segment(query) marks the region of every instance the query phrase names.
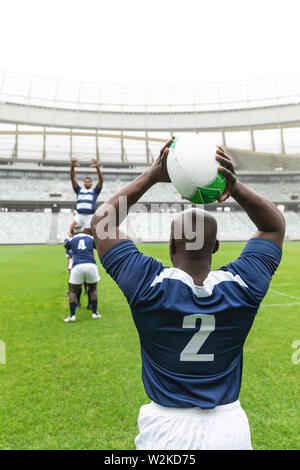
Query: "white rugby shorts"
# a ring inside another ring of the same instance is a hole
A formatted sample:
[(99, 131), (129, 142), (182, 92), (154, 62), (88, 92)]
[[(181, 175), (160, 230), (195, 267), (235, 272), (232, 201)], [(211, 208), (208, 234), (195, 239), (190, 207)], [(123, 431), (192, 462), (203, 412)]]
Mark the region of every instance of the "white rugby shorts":
[(164, 407), (152, 402), (141, 407), (138, 420), (139, 433), (135, 440), (136, 450), (252, 450), (249, 424), (247, 416), (240, 404), (239, 400), (233, 403), (219, 406), (213, 409), (189, 408), (174, 408)]
[(70, 256), (68, 260), (68, 265), (67, 269), (70, 270), (72, 269), (73, 264), (73, 260)]
[(87, 284), (92, 284), (97, 282), (101, 279), (100, 278), (98, 270), (97, 265), (93, 263), (83, 263), (79, 264), (75, 265), (77, 266), (72, 267), (70, 275), (69, 282), (71, 284), (77, 285), (82, 284), (85, 282), (89, 283)]
[(76, 223), (83, 226), (83, 228), (90, 228), (91, 226), (91, 220), (94, 214), (81, 214), (77, 212), (76, 211), (76, 215), (74, 217), (74, 221), (76, 221)]

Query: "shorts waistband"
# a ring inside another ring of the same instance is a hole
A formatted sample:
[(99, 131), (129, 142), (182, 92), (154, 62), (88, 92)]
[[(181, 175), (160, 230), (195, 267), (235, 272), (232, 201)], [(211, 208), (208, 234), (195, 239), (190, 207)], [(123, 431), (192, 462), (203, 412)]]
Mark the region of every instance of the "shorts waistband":
[(214, 408), (206, 409), (198, 407), (184, 408), (180, 408), (168, 407), (162, 406), (152, 401), (150, 405), (153, 411), (162, 414), (167, 415), (171, 414), (192, 415), (196, 416), (203, 415), (208, 415), (221, 412), (232, 410), (241, 406), (239, 400), (228, 404), (219, 405)]

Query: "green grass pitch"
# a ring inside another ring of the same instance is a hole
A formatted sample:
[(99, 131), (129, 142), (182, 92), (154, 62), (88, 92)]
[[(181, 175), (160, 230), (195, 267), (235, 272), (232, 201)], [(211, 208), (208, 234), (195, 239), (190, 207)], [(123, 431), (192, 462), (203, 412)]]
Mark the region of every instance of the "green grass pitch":
[[(91, 311), (81, 308), (77, 313), (78, 322), (66, 325), (63, 321), (68, 314), (66, 257), (62, 246), (1, 246), (0, 251), (0, 340), (6, 344), (6, 364), (0, 364), (0, 449), (101, 449), (110, 450), (135, 449), (134, 440), (137, 433), (137, 419), (139, 407), (149, 401), (145, 394), (141, 379), (141, 364), (138, 337), (131, 317), (129, 308), (121, 291), (100, 267), (101, 280), (99, 287), (101, 320), (91, 320)], [(254, 323), (244, 349), (244, 372), (240, 399), (249, 419), (254, 449), (300, 449), (300, 443), (300, 365), (292, 362), (293, 342), (300, 339), (300, 242), (285, 243), (283, 259)], [(236, 258), (243, 247), (243, 243), (223, 243), (214, 259), (213, 268), (217, 268)], [(139, 247), (147, 254), (153, 256), (170, 266), (167, 244), (150, 244)], [(86, 297), (82, 295), (82, 305), (86, 306)]]

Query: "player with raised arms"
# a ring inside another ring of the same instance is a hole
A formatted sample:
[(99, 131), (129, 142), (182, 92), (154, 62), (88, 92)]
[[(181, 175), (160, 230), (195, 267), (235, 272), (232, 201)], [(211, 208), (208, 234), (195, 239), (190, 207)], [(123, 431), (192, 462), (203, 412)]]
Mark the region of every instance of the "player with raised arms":
[(81, 290), (81, 286), (86, 282), (88, 285), (90, 302), (92, 309), (92, 319), (102, 318), (97, 311), (98, 302), (97, 289), (97, 283), (100, 279), (94, 255), (95, 244), (92, 236), (86, 233), (81, 225), (76, 225), (73, 230), (74, 235), (71, 239), (66, 239), (64, 245), (67, 250), (71, 250), (73, 262), (69, 279), (69, 301), (70, 315), (64, 321), (67, 323), (76, 321), (76, 308), (78, 300), (78, 295)]
[[(220, 204), (231, 195), (245, 211), (258, 229), (244, 248), (238, 259), (217, 270), (211, 271), (212, 256), (219, 248), (216, 219), (209, 213), (199, 209), (190, 209), (177, 216), (172, 223), (169, 245), (169, 251), (173, 268), (164, 267), (160, 262), (141, 253), (127, 235), (121, 232), (118, 227), (122, 220), (119, 204), (125, 197), (127, 201), (127, 211), (122, 208), (124, 217), (131, 206), (136, 203), (147, 190), (157, 183), (170, 181), (166, 163), (172, 137), (161, 151), (157, 161), (136, 179), (110, 198), (94, 215), (91, 226), (100, 260), (105, 269), (116, 282), (127, 298), (140, 339), (142, 362), (142, 377), (145, 391), (152, 402), (141, 407), (138, 421), (139, 433), (135, 440), (136, 449), (181, 450), (222, 449), (252, 449), (250, 431), (247, 417), (239, 402), (242, 373), (243, 347), (261, 302), (268, 290), (270, 282), (281, 260), (285, 226), (284, 218), (276, 206), (237, 180), (231, 159), (219, 146), (216, 151), (219, 171), (227, 178), (226, 189), (219, 199)], [(185, 230), (181, 230), (182, 237), (175, 236), (187, 223), (199, 229), (204, 242), (198, 249), (187, 249), (189, 239), (184, 237)]]
[(92, 168), (96, 168), (98, 179), (97, 183), (93, 189), (93, 180), (88, 176), (84, 178), (83, 187), (80, 186), (75, 176), (75, 168), (80, 166), (78, 158), (74, 157), (71, 160), (70, 176), (73, 189), (77, 195), (76, 212), (72, 223), (69, 230), (69, 236), (72, 236), (73, 229), (76, 224), (82, 225), (84, 229), (90, 229), (90, 221), (96, 209), (96, 201), (102, 189), (103, 183), (103, 175), (97, 160), (93, 158), (91, 166)]

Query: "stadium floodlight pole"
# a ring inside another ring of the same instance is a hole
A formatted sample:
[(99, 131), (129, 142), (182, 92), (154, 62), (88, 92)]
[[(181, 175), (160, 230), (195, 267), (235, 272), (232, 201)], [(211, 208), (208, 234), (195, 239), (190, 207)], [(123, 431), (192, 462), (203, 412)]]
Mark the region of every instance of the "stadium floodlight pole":
[(13, 158), (11, 159), (17, 159), (18, 157), (18, 139), (19, 141), (18, 136), (19, 138), (18, 131), (18, 124), (16, 124), (15, 142), (15, 143), (11, 157)]
[(96, 147), (96, 159), (99, 164), (100, 158), (99, 143), (99, 139), (98, 130), (96, 130), (96, 143), (95, 141)]
[(70, 129), (70, 135), (69, 139), (70, 147), (70, 160), (72, 160), (73, 154), (73, 144), (72, 133), (72, 129)]
[(284, 156), (286, 152), (285, 153), (285, 149), (284, 134), (283, 129), (280, 125), (280, 132), (281, 148), (281, 152)]

